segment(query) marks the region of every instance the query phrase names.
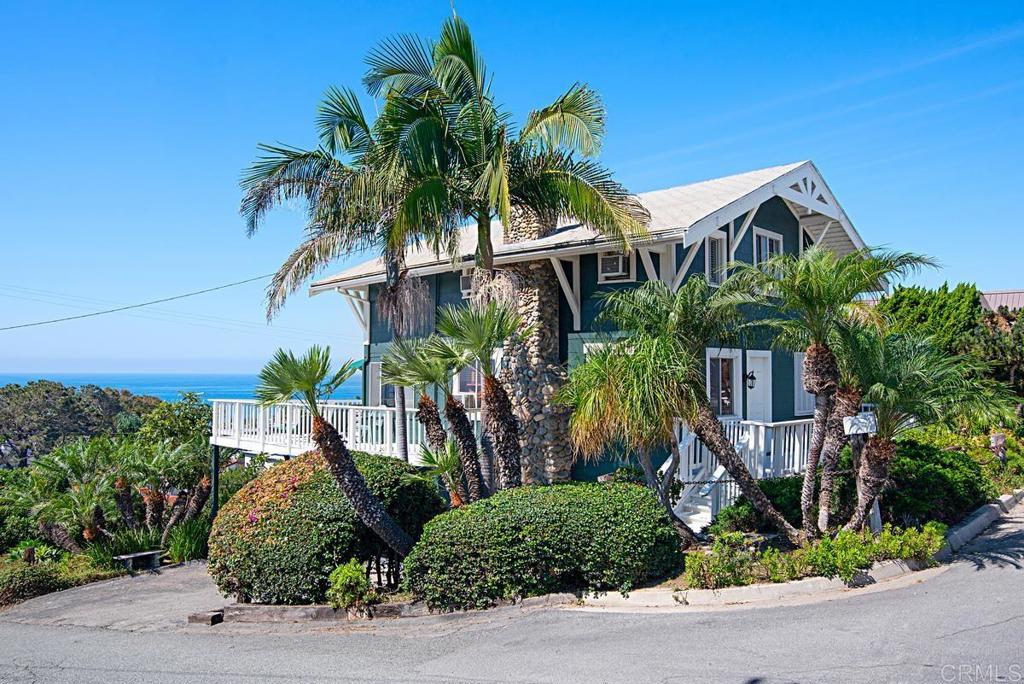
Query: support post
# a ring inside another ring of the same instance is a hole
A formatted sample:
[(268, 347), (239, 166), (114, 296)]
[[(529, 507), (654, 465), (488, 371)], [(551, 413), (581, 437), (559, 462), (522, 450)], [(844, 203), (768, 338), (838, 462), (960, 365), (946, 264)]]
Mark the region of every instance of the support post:
[(216, 518), (219, 508), (219, 482), (220, 460), (220, 446), (215, 444), (212, 446), (211, 461), (211, 472), (210, 476), (211, 484), (211, 522)]

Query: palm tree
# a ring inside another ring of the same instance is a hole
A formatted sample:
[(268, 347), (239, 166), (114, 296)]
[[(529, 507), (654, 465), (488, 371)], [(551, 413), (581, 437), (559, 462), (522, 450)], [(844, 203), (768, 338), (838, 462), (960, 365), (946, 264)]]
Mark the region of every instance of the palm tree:
[(349, 501), (360, 520), (400, 556), (406, 556), (412, 548), (413, 540), (392, 518), (368, 486), (336, 428), (324, 419), (319, 408), (319, 401), (332, 393), (358, 370), (353, 361), (345, 362), (335, 373), (331, 372), (330, 349), (313, 346), (301, 358), (280, 348), (260, 373), (256, 395), (263, 405), (298, 399), (304, 403), (312, 416), (312, 438), (320, 450), (341, 490)]
[[(441, 389), (445, 398), (445, 416), (450, 426), (459, 455), (466, 484), (464, 500), (475, 501), (486, 495), (485, 481), (481, 469), (475, 434), (463, 404), (452, 395), (449, 383), (454, 372), (468, 363), (468, 357), (452, 348), (446, 349), (444, 354), (429, 353), (427, 342), (423, 340), (410, 340), (391, 344), (382, 359), (382, 376), (418, 389), (420, 393), (417, 418), (424, 427), (430, 448), (436, 453), (442, 451), (448, 441), (437, 404), (427, 393), (427, 389), (432, 386)], [(441, 340), (430, 342), (430, 347), (448, 344)]]
[(799, 533), (791, 526), (765, 496), (728, 437), (709, 400), (703, 363), (705, 347), (724, 344), (740, 325), (735, 299), (718, 288), (711, 288), (703, 276), (692, 276), (674, 293), (661, 281), (649, 281), (638, 288), (604, 293), (599, 321), (626, 335), (606, 354), (599, 354), (574, 369), (560, 397), (574, 407), (569, 429), (575, 443), (585, 452), (594, 452), (621, 439), (647, 449), (670, 440), (674, 470), (681, 456), (670, 421), (683, 419), (692, 431), (716, 457), (757, 511), (792, 542), (799, 543)]
[(972, 355), (950, 355), (930, 338), (916, 334), (893, 334), (876, 330), (867, 342), (875, 347), (863, 378), (864, 402), (873, 405), (878, 429), (868, 438), (861, 456), (857, 477), (857, 506), (845, 528), (855, 530), (862, 527), (869, 508), (881, 494), (888, 480), (890, 462), (896, 451), (896, 438), (910, 428), (965, 416), (1012, 420), (1014, 413), (1013, 392), (1005, 385), (985, 377), (989, 365)]
[(481, 307), (462, 307), (446, 306), (438, 312), (436, 330), (448, 340), (442, 341), (436, 337), (428, 342), (428, 353), (446, 359), (454, 365), (465, 359), (477, 366), (483, 379), (482, 402), (489, 410), (484, 414), (485, 430), (493, 436), (498, 467), (498, 489), (520, 486), (522, 482), (519, 435), (519, 423), (513, 411), (511, 401), (506, 390), (497, 379), (493, 353), (507, 340), (520, 338), (532, 332), (524, 326), (522, 318), (509, 306), (492, 301)]
[(839, 367), (831, 345), (838, 327), (855, 315), (871, 318), (874, 314), (871, 308), (857, 298), (864, 293), (879, 290), (887, 282), (935, 263), (922, 255), (862, 249), (840, 257), (828, 249), (813, 246), (798, 256), (783, 254), (772, 257), (758, 264), (734, 263), (728, 267), (734, 270), (727, 288), (735, 297), (765, 305), (774, 316), (759, 322), (777, 331), (775, 344), (783, 348), (805, 351), (803, 374), (804, 389), (815, 396), (814, 421), (801, 498), (804, 532), (811, 537), (817, 533), (816, 520), (812, 519), (817, 469), (826, 434), (826, 424), (839, 383)]
[(425, 446), (421, 448), (420, 457), (422, 469), (415, 473), (408, 473), (407, 478), (434, 483), (440, 479), (448, 493), (452, 508), (457, 508), (463, 506), (465, 501), (462, 495), (462, 466), (457, 445), (452, 441), (448, 441), (443, 444), (441, 449), (437, 450)]

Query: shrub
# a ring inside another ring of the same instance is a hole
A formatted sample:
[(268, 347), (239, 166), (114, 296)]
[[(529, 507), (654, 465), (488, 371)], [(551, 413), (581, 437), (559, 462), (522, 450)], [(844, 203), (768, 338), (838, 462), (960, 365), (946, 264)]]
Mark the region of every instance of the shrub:
[(66, 554), (57, 565), (57, 570), (62, 582), (65, 587), (77, 586), (118, 576), (124, 574), (124, 570), (97, 565), (90, 556), (83, 554)]
[(369, 606), (379, 602), (380, 598), (376, 591), (371, 587), (366, 575), (364, 567), (358, 560), (352, 559), (346, 563), (337, 567), (329, 576), (329, 587), (327, 591), (327, 599), (330, 605), (336, 609), (354, 610), (363, 613)]
[[(29, 512), (29, 505), (20, 503), (6, 502), (0, 496), (0, 551), (13, 547), (23, 540), (32, 538), (37, 534), (35, 522)], [(0, 493), (12, 491), (23, 486), (28, 479), (29, 473), (29, 468), (18, 468), (9, 470), (0, 470)]]
[(755, 581), (755, 565), (758, 555), (748, 547), (742, 534), (737, 532), (727, 532), (719, 535), (715, 540), (710, 553), (692, 552), (686, 555), (684, 575), (687, 585), (694, 588), (715, 589), (730, 586), (739, 586), (749, 584)]
[(115, 556), (159, 549), (161, 533), (159, 530), (150, 530), (146, 528), (122, 530), (109, 537), (88, 546), (84, 551), (98, 567), (115, 568), (114, 560)]
[(34, 556), (35, 562), (50, 562), (59, 560), (63, 552), (59, 549), (48, 544), (37, 540), (27, 539), (8, 549), (8, 558), (13, 561), (23, 560), (26, 552), (30, 548), (34, 549)]
[(625, 593), (638, 584), (676, 569), (681, 561), (678, 538), (653, 493), (644, 487), (628, 484), (571, 483), (553, 486), (506, 489), (488, 498), (448, 512), (431, 521), (405, 562), (406, 588), (434, 609), (449, 610), (487, 607), (499, 600), (511, 600), (558, 591), (615, 589)]
[[(220, 511), (210, 535), (209, 572), (221, 590), (244, 601), (281, 604), (315, 603), (325, 600), (329, 573), (350, 557), (364, 562), (391, 552), (358, 518), (317, 452), (312, 452), (274, 466), (243, 487)], [(401, 527), (416, 539), (427, 521), (446, 508), (432, 484), (406, 481), (404, 475), (413, 471), (412, 466), (393, 458), (353, 453), (356, 463), (373, 492)]]
[(219, 476), (219, 505), (223, 506), (245, 485), (252, 481), (266, 470), (268, 461), (266, 455), (257, 455), (249, 458), (247, 463), (241, 467), (234, 467), (223, 469)]
[(978, 462), (964, 452), (947, 450), (912, 440), (900, 441), (890, 467), (892, 486), (881, 496), (880, 505), (885, 520), (902, 525), (918, 525), (931, 520), (954, 524), (996, 495), (995, 487)]
[(67, 587), (58, 570), (56, 564), (50, 563), (29, 564), (19, 561), (0, 566), (0, 606), (11, 605), (25, 600)]
[(877, 538), (873, 540), (872, 557), (876, 560), (885, 560), (889, 559), (912, 560), (925, 565), (934, 564), (934, 555), (945, 545), (946, 524), (932, 521), (928, 523), (920, 530), (910, 528), (902, 531), (887, 524)]
[(186, 562), (206, 558), (208, 554), (208, 540), (210, 532), (210, 523), (207, 517), (204, 516), (175, 525), (168, 533), (166, 553), (170, 560), (175, 563)]
[(823, 537), (807, 549), (807, 561), (815, 574), (829, 578), (839, 577), (848, 583), (852, 581), (858, 570), (868, 569), (872, 563), (871, 544), (861, 534), (842, 529), (835, 537)]
[[(714, 536), (730, 532), (772, 531), (775, 527), (766, 522), (749, 501), (741, 494), (733, 504), (720, 510), (716, 519), (707, 529), (708, 533)], [(802, 518), (800, 503), (802, 483), (802, 477), (783, 477), (781, 478), (761, 480), (758, 483), (765, 495), (790, 523), (799, 527)]]

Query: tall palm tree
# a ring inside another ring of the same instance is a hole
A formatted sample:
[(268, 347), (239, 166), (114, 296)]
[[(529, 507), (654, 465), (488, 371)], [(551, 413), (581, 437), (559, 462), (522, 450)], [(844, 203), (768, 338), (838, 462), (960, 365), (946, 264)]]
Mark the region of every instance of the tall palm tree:
[(486, 430), (494, 439), (498, 468), (498, 489), (520, 486), (522, 482), (519, 435), (519, 422), (514, 413), (508, 393), (496, 377), (494, 353), (506, 340), (519, 338), (532, 332), (524, 326), (522, 318), (510, 306), (492, 301), (481, 307), (462, 307), (446, 306), (438, 312), (436, 326), (438, 333), (448, 339), (442, 341), (436, 337), (428, 342), (428, 352), (455, 364), (461, 359), (467, 359), (478, 367), (483, 380), (482, 403), (489, 408), (484, 417)]
[[(583, 450), (592, 452), (625, 437), (642, 447), (670, 438), (675, 468), (680, 457), (670, 420), (683, 419), (692, 431), (716, 457), (757, 511), (795, 544), (801, 537), (765, 496), (728, 437), (708, 398), (704, 361), (704, 348), (725, 343), (741, 323), (734, 298), (717, 288), (711, 288), (703, 276), (692, 276), (674, 293), (661, 281), (649, 281), (638, 288), (604, 293), (600, 321), (625, 334), (608, 354), (602, 354), (574, 369), (560, 397), (575, 409), (570, 422), (570, 435)], [(603, 378), (604, 387), (588, 375)]]
[(759, 322), (777, 331), (775, 344), (783, 348), (805, 351), (803, 370), (803, 388), (815, 396), (814, 421), (801, 498), (804, 531), (809, 537), (817, 534), (817, 525), (811, 514), (815, 499), (815, 485), (818, 463), (825, 440), (826, 424), (839, 383), (839, 368), (831, 343), (839, 327), (852, 316), (872, 317), (872, 309), (857, 298), (862, 294), (879, 290), (887, 282), (935, 263), (929, 258), (914, 254), (861, 249), (840, 257), (830, 250), (813, 246), (798, 256), (783, 254), (772, 257), (758, 264), (734, 263), (728, 267), (734, 271), (726, 288), (736, 297), (759, 303), (769, 309), (771, 317)]
[(487, 280), (494, 275), (494, 249), (491, 233), (491, 219), (497, 217), (507, 229), (513, 224), (512, 207), (522, 207), (550, 222), (569, 215), (626, 245), (646, 232), (647, 214), (640, 204), (604, 168), (587, 158), (598, 153), (604, 130), (604, 109), (596, 92), (584, 85), (575, 84), (549, 105), (533, 111), (515, 136), (509, 116), (496, 104), (485, 62), (466, 23), (455, 15), (444, 22), (438, 41), (430, 44), (408, 34), (387, 39), (369, 54), (365, 83), (372, 94), (385, 94), (385, 118), (390, 126), (379, 135), (381, 152), (391, 159), (412, 156), (438, 168), (435, 176), (425, 173), (415, 194), (416, 202), (406, 202), (397, 220), (421, 225), (420, 211), (427, 206), (435, 215), (449, 214), (459, 223), (468, 218), (476, 221), (478, 239), (476, 261)]
[[(486, 495), (485, 481), (481, 469), (475, 434), (463, 404), (451, 395), (450, 380), (455, 372), (468, 363), (468, 356), (450, 348), (440, 355), (431, 353), (425, 340), (409, 340), (391, 344), (382, 358), (382, 376), (415, 388), (420, 392), (417, 414), (418, 420), (424, 427), (430, 448), (436, 453), (443, 451), (448, 440), (437, 404), (427, 393), (428, 388), (435, 387), (443, 392), (445, 399), (445, 416), (449, 423), (459, 455), (466, 484), (464, 500), (475, 501)], [(443, 341), (430, 342), (430, 347), (448, 344)]]
[(863, 402), (873, 404), (878, 430), (868, 438), (861, 456), (857, 478), (857, 506), (845, 528), (855, 530), (862, 528), (869, 508), (881, 494), (888, 480), (890, 462), (896, 451), (896, 438), (910, 428), (964, 416), (1012, 420), (1014, 413), (1013, 392), (1005, 385), (985, 377), (988, 365), (979, 358), (969, 355), (950, 355), (930, 338), (916, 334), (893, 334), (875, 330), (867, 340), (875, 349), (863, 379)]
[(412, 548), (413, 540), (394, 520), (369, 488), (336, 428), (325, 420), (319, 409), (319, 401), (329, 395), (356, 372), (357, 366), (352, 360), (342, 364), (338, 370), (332, 373), (329, 347), (323, 348), (314, 345), (301, 358), (280, 348), (260, 373), (256, 396), (264, 405), (297, 399), (302, 400), (312, 417), (312, 438), (320, 450), (341, 490), (362, 522), (373, 531), (393, 550), (400, 556), (406, 556)]

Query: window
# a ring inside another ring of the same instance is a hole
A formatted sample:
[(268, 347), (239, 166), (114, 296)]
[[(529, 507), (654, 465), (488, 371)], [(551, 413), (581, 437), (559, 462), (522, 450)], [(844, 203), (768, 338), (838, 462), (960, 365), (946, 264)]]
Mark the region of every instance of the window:
[(814, 410), (815, 399), (814, 395), (805, 391), (803, 384), (802, 372), (805, 353), (794, 353), (794, 394), (795, 398), (794, 415), (808, 415), (813, 414)]
[(460, 286), (463, 299), (468, 299), (472, 296), (473, 290), (473, 268), (463, 268), (460, 278)]
[(631, 254), (626, 254), (618, 252), (606, 252), (598, 255), (598, 283), (631, 282), (635, 280), (635, 264)]
[[(480, 407), (483, 388), (483, 376), (478, 364), (473, 364), (464, 368), (453, 377), (453, 385), (452, 394), (464, 404), (467, 409), (475, 409)], [(502, 355), (502, 349), (496, 349), (492, 356), (493, 366), (496, 375), (501, 365)]]
[(775, 256), (779, 255), (783, 253), (783, 238), (781, 234), (754, 227), (754, 264), (760, 264)]
[(730, 349), (707, 349), (707, 387), (709, 399), (713, 409), (719, 417), (739, 417), (741, 413), (742, 399), (741, 351)]
[(726, 275), (726, 234), (722, 231), (718, 231), (705, 238), (705, 272), (709, 284), (716, 286), (720, 285), (724, 282)]

